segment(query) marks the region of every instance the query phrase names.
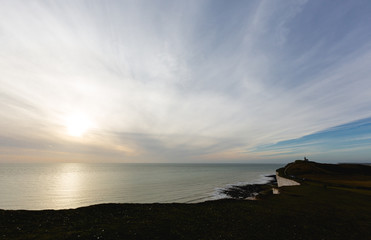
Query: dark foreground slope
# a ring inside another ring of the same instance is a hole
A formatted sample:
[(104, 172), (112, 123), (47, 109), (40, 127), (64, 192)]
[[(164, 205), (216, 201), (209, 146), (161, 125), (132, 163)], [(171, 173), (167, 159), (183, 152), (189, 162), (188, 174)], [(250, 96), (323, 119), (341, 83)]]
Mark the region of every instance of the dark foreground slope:
[(8, 211), (0, 210), (0, 239), (147, 239), (249, 239), (368, 239), (371, 235), (371, 191), (366, 189), (346, 189), (330, 186), (324, 187), (322, 183), (308, 181), (304, 181), (301, 186), (282, 188), (280, 195), (268, 195), (260, 201), (228, 200), (223, 200), (207, 202), (196, 204), (105, 204), (69, 210), (49, 211)]

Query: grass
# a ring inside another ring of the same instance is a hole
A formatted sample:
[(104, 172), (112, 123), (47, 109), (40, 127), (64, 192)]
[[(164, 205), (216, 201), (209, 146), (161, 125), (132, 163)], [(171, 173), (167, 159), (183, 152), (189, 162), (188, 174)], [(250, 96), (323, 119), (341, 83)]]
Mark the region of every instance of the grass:
[(291, 178), (295, 176), (296, 180), (304, 179), (308, 181), (318, 182), (332, 186), (352, 188), (363, 188), (371, 190), (371, 166), (356, 164), (322, 164), (314, 162), (304, 161), (298, 160), (293, 162), (278, 170), (280, 176)]

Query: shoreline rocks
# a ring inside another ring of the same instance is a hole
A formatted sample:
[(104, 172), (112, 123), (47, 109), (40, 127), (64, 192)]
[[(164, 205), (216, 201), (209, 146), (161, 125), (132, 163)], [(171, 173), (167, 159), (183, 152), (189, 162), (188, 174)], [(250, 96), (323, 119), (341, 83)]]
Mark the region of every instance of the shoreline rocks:
[(277, 184), (276, 176), (274, 175), (268, 175), (270, 176), (265, 176), (271, 178), (268, 183), (262, 184), (257, 184), (237, 185), (233, 185), (230, 187), (222, 190), (221, 193), (226, 195), (231, 198), (236, 199), (242, 199), (255, 200), (258, 195), (262, 192), (266, 190), (272, 191), (270, 190), (272, 186), (276, 186)]

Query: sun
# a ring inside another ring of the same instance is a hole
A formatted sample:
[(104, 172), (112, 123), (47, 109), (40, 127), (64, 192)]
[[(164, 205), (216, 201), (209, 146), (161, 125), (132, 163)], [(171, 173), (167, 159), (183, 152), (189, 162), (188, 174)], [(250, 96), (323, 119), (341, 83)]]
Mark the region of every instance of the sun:
[(67, 132), (70, 136), (76, 137), (80, 137), (84, 135), (91, 127), (91, 122), (85, 115), (81, 114), (70, 115), (66, 120), (66, 124)]

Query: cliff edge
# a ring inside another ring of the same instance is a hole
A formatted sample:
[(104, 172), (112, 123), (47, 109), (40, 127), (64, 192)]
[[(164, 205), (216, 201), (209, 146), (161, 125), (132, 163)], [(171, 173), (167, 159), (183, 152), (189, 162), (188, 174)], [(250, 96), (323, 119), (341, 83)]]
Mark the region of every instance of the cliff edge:
[(371, 189), (371, 166), (360, 164), (326, 164), (310, 161), (296, 160), (296, 161), (288, 164), (284, 167), (276, 170), (276, 172), (278, 187), (299, 185), (304, 182), (307, 181), (320, 183), (329, 186), (334, 186), (354, 188), (362, 188)]

